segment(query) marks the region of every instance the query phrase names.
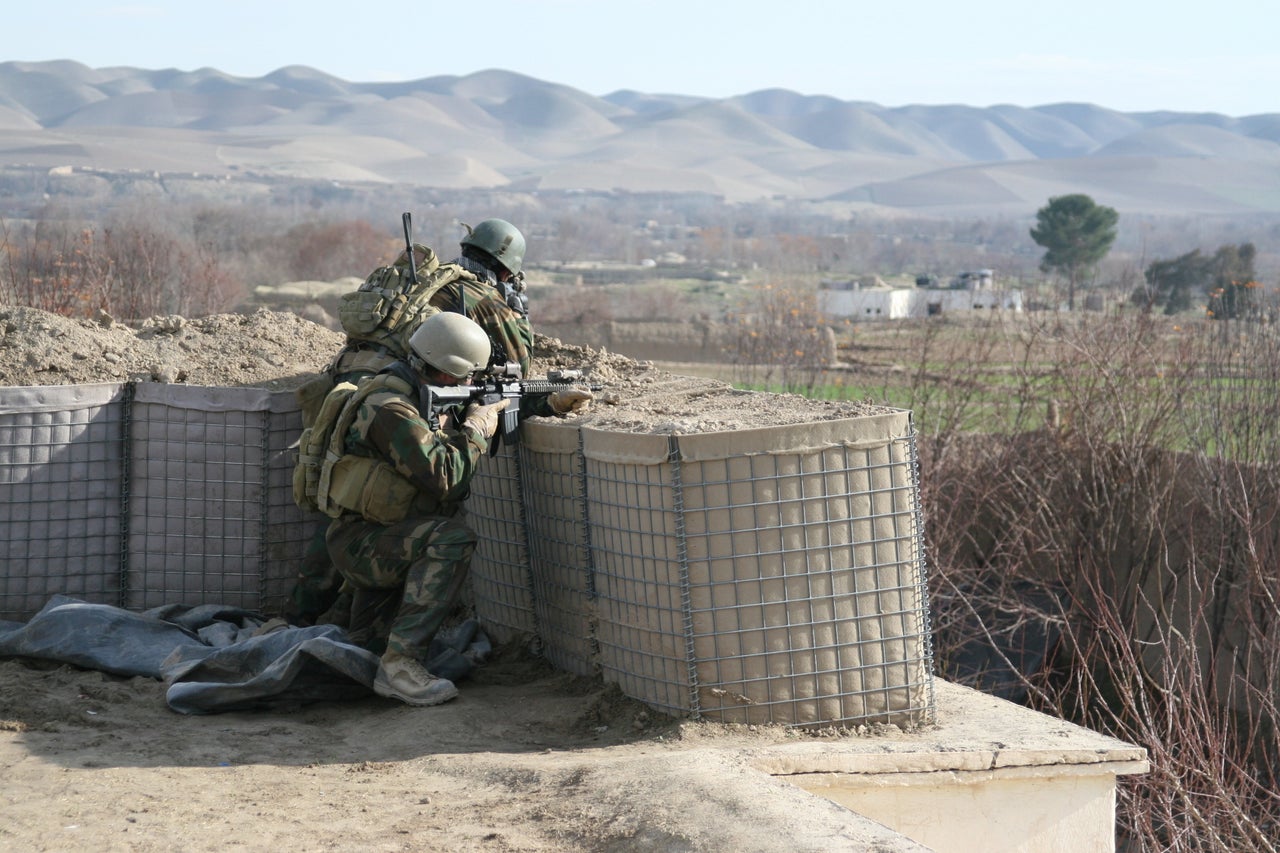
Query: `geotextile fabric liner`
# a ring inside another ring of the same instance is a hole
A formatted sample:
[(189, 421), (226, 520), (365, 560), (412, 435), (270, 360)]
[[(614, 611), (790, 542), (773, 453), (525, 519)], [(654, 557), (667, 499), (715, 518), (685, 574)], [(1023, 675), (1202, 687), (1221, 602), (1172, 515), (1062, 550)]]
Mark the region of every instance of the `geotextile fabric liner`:
[(527, 424), (521, 451), (522, 480), (529, 505), (537, 510), (528, 514), (531, 570), (537, 625), (544, 655), (559, 668), (581, 675), (598, 674), (598, 648), (596, 640), (594, 585), (585, 497), (585, 467), (581, 447), (582, 433), (579, 429), (544, 422)]
[(497, 642), (528, 639), (539, 653), (560, 669), (588, 677), (598, 672), (586, 520), (580, 430), (552, 421), (529, 421), (522, 425), (519, 444), (502, 447), (496, 456), (481, 461), (467, 503), (467, 521), (479, 538), (471, 569), (471, 591), (476, 614)]
[(123, 385), (111, 384), (0, 389), (0, 557), (0, 619), (26, 619), (39, 611), (53, 594), (62, 593), (112, 604), (120, 604), (125, 516), (120, 494), (125, 468), (122, 443), (124, 434)]
[(496, 455), (483, 457), (477, 469), (465, 507), (465, 522), (476, 532), (478, 539), (470, 570), (470, 586), (472, 602), (477, 615), (494, 641), (499, 644), (536, 639), (537, 635), (524, 500), (521, 487), (521, 468), (517, 446), (503, 444)]
[(629, 695), (660, 707), (728, 722), (808, 725), (868, 720), (917, 722), (932, 715), (931, 661), (914, 445), (909, 413), (701, 435), (639, 436), (583, 430), (602, 671)]

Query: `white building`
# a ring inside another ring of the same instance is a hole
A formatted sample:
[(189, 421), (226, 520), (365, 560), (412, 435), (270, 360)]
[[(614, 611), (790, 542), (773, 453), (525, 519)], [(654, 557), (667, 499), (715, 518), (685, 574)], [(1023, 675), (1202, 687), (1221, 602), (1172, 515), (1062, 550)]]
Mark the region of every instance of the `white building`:
[(1022, 311), (1022, 291), (995, 289), (992, 285), (993, 278), (989, 269), (961, 275), (958, 281), (963, 279), (968, 286), (947, 288), (891, 287), (873, 279), (874, 283), (865, 286), (860, 280), (841, 282), (823, 282), (818, 294), (818, 308), (828, 316), (863, 321), (913, 318), (972, 311)]

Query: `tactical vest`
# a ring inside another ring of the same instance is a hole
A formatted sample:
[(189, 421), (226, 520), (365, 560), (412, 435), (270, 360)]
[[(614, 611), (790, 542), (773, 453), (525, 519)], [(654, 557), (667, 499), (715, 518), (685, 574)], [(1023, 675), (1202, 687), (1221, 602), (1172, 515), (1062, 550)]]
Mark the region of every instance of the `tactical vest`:
[(407, 358), (409, 351), (408, 341), (420, 322), (441, 310), (430, 304), (432, 298), (444, 287), (466, 279), (475, 279), (474, 274), (453, 263), (441, 264), (435, 252), (427, 246), (414, 243), (414, 260), (421, 259), (415, 271), (417, 287), (408, 279), (408, 253), (403, 253), (394, 263), (376, 268), (357, 289), (342, 296), (338, 317), (347, 337), (347, 344), (326, 371), (297, 389), (295, 395), (300, 405), (304, 429), (315, 423), (320, 408), (338, 377), (361, 377), (375, 374), (395, 361)]
[(294, 501), (300, 508), (320, 511), (335, 519), (345, 512), (356, 512), (371, 522), (388, 525), (404, 520), (418, 492), (417, 487), (389, 464), (377, 458), (345, 453), (345, 439), (364, 400), (374, 393), (386, 391), (413, 397), (415, 390), (405, 380), (389, 373), (382, 373), (356, 384), (345, 382), (336, 384), (324, 399), (312, 425), (304, 429), (300, 439), (293, 477)]

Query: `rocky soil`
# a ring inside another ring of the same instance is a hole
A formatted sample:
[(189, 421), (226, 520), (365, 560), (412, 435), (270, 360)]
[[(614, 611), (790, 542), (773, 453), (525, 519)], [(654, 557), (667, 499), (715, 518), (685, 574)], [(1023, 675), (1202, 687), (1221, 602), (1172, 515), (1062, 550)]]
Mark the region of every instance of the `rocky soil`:
[[(292, 313), (261, 310), (247, 314), (224, 314), (192, 319), (175, 316), (149, 318), (134, 329), (104, 316), (94, 320), (75, 320), (29, 308), (0, 308), (0, 386), (52, 385), (134, 381), (214, 386), (253, 386), (279, 390), (292, 388), (319, 372), (344, 342), (341, 334)], [(555, 368), (582, 369), (585, 381), (604, 385), (597, 404), (583, 422), (601, 429), (642, 433), (700, 433), (855, 417), (886, 410), (863, 403), (814, 401), (801, 396), (740, 391), (725, 382), (670, 373), (645, 362), (539, 335), (535, 339), (535, 378)]]

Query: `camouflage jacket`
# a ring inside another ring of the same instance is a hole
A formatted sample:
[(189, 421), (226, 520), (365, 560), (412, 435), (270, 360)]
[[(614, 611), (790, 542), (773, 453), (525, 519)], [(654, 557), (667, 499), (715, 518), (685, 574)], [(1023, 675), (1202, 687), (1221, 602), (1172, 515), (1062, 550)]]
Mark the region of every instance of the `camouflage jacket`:
[(431, 298), (430, 304), (444, 311), (459, 311), (478, 323), (488, 334), (494, 346), (491, 363), (500, 365), (509, 362), (519, 363), (524, 377), (530, 377), (532, 368), (533, 332), (528, 317), (509, 306), (498, 289), (483, 280), (464, 277), (443, 288)]
[(419, 411), (415, 400), (392, 390), (374, 392), (363, 402), (344, 440), (344, 452), (361, 456), (379, 458), (391, 465), (419, 490), (410, 510), (411, 515), (455, 515), (468, 494), (471, 481), (479, 461), (487, 451), (488, 441), (480, 432), (469, 427), (458, 429), (433, 429)]

